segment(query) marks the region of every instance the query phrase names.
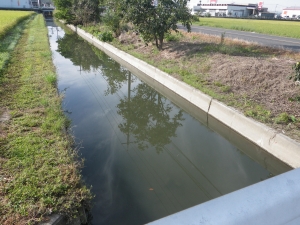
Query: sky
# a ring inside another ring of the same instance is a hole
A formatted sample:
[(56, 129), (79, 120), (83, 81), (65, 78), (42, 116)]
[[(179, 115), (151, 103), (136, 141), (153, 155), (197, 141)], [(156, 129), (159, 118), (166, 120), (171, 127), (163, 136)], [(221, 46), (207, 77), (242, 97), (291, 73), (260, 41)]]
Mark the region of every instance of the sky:
[[(300, 7), (300, 0), (217, 0), (217, 3), (220, 4), (232, 3), (239, 4), (239, 3), (241, 4), (256, 3), (256, 4), (260, 1), (264, 2), (264, 7), (267, 7), (269, 11), (271, 11), (275, 12), (275, 9), (278, 13), (278, 11), (282, 11), (282, 9), (287, 7), (296, 6)], [(191, 4), (192, 2), (194, 6), (195, 5), (199, 4), (199, 0), (191, 0)], [(201, 2), (202, 4), (211, 2), (208, 0), (201, 0)]]

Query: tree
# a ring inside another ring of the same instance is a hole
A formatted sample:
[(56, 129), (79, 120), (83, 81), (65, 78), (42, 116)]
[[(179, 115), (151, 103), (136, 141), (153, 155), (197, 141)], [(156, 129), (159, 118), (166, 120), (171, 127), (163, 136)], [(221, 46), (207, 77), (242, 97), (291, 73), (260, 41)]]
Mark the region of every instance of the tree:
[(154, 39), (158, 49), (162, 50), (163, 46), (163, 41), (165, 34), (170, 32), (171, 30), (178, 31), (177, 23), (181, 22), (190, 32), (191, 28), (192, 15), (187, 7), (187, 0), (159, 0), (157, 6), (150, 0), (123, 0), (123, 8), (124, 14), (126, 21), (131, 22), (135, 25), (137, 29), (141, 34), (143, 38), (146, 42), (150, 42)]
[(73, 16), (71, 12), (71, 9), (73, 4), (73, 0), (53, 0), (53, 2), (56, 8), (55, 16), (56, 18), (66, 20), (67, 23), (71, 23), (69, 22), (72, 21)]
[(105, 8), (105, 12), (101, 19), (114, 33), (117, 37), (118, 36), (121, 34), (121, 27), (123, 16), (123, 10), (122, 6), (123, 0), (100, 0), (102, 1), (100, 5), (103, 7), (101, 8)]
[(99, 18), (99, 0), (54, 0), (54, 4), (58, 12), (55, 13), (55, 16), (60, 19), (64, 19), (67, 23), (75, 25), (75, 26), (80, 25), (86, 25), (90, 22), (97, 21)]
[(71, 10), (74, 16), (73, 20), (73, 24), (75, 25), (83, 25), (85, 26), (90, 22), (98, 21), (99, 19), (100, 14), (99, 9), (99, 0), (73, 0), (73, 5), (72, 10)]

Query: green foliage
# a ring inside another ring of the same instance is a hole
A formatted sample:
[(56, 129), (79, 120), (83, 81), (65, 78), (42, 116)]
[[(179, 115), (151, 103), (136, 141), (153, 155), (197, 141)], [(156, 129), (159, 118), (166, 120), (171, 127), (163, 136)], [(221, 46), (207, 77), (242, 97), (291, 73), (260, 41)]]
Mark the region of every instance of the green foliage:
[(298, 120), (294, 117), (296, 116), (290, 115), (288, 113), (284, 112), (285, 113), (281, 113), (278, 117), (275, 118), (275, 122), (278, 124), (287, 124), (292, 122), (296, 122)]
[(271, 120), (271, 113), (270, 111), (265, 109), (261, 106), (257, 105), (253, 105), (250, 110), (246, 110), (245, 115), (253, 118), (263, 122), (270, 122)]
[(105, 32), (100, 33), (99, 38), (101, 41), (107, 42), (111, 42), (113, 40), (113, 36), (111, 32), (107, 31), (103, 31)]
[(139, 33), (142, 35), (145, 42), (149, 42), (155, 40), (157, 48), (161, 50), (163, 46), (163, 41), (165, 34), (170, 32), (170, 30), (177, 31), (177, 22), (182, 22), (183, 25), (187, 27), (189, 32), (191, 28), (190, 26), (191, 24), (192, 16), (186, 6), (188, 1), (184, 0), (176, 0), (172, 1), (168, 0), (160, 0), (157, 6), (152, 5), (151, 1), (147, 0), (128, 0), (123, 2), (124, 16), (125, 20), (134, 24)]
[(290, 79), (293, 79), (295, 81), (300, 81), (300, 62), (295, 63), (292, 67), (292, 68), (295, 72), (295, 75), (290, 77)]
[(192, 21), (195, 22), (199, 22), (200, 20), (198, 15), (193, 15), (192, 17)]
[(172, 41), (176, 42), (180, 41), (181, 37), (182, 39), (182, 34), (179, 32), (174, 33), (176, 34), (172, 33), (166, 33), (165, 38), (166, 41), (170, 42)]
[(56, 11), (55, 16), (56, 18), (65, 20), (67, 24), (72, 24), (76, 26), (79, 25), (86, 25), (91, 22), (98, 21), (100, 12), (99, 9), (99, 0), (54, 0), (54, 3), (58, 11)]
[(116, 36), (119, 36), (121, 33), (121, 17), (115, 12), (111, 10), (108, 10), (106, 14), (102, 17), (102, 21), (114, 32)]
[(45, 80), (49, 83), (54, 86), (56, 85), (57, 80), (56, 73), (55, 75), (52, 71), (51, 73), (49, 73), (45, 76)]

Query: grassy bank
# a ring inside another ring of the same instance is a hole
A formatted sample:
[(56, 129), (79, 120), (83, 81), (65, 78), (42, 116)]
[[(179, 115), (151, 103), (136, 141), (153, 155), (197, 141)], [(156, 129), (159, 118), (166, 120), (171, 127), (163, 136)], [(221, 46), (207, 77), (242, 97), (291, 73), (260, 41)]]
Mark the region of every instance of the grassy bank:
[(299, 33), (300, 25), (300, 21), (292, 21), (270, 20), (263, 20), (245, 19), (241, 19), (221, 18), (201, 17), (199, 22), (193, 22), (193, 25), (207, 26), (214, 27), (230, 29), (244, 31), (254, 32), (279, 36), (290, 37), (300, 39), (300, 31)]
[(72, 141), (64, 131), (69, 123), (61, 109), (61, 100), (57, 93), (55, 68), (53, 67), (51, 53), (48, 42), (47, 31), (42, 15), (38, 15), (33, 19), (28, 21), (20, 39), (14, 50), (6, 68), (2, 71), (0, 89), (0, 170), (0, 224), (34, 224), (52, 212), (60, 212), (70, 216), (78, 216), (78, 208), (83, 205), (87, 205), (91, 196), (89, 190), (82, 184), (79, 172), (80, 164), (77, 160), (76, 153), (72, 148)]

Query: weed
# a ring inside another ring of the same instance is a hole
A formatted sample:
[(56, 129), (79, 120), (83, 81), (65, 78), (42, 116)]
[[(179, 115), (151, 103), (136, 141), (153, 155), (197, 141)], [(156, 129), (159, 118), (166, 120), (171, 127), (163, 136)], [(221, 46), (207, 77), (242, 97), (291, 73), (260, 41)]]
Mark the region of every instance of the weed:
[(245, 111), (245, 115), (253, 118), (263, 122), (271, 122), (271, 113), (270, 111), (265, 109), (262, 106), (256, 105), (252, 106), (251, 107), (250, 105), (251, 109)]
[(101, 32), (98, 36), (99, 40), (100, 40), (104, 42), (112, 42), (114, 38), (113, 37), (112, 33), (108, 31), (103, 31), (105, 32)]
[(222, 87), (221, 90), (226, 93), (232, 92), (230, 91), (232, 90), (230, 86), (225, 85), (225, 86)]
[(56, 85), (57, 79), (56, 74), (52, 73), (48, 73), (45, 77), (46, 81), (50, 84), (54, 86)]
[(280, 124), (287, 124), (292, 122), (293, 123), (297, 121), (298, 120), (294, 117), (296, 116), (290, 115), (288, 113), (284, 112), (285, 113), (281, 113), (278, 117), (275, 118), (275, 123)]
[(169, 42), (173, 41), (176, 42), (180, 41), (180, 40), (182, 36), (183, 35), (179, 32), (175, 33), (173, 32), (171, 33), (167, 33), (165, 36), (165, 40)]

